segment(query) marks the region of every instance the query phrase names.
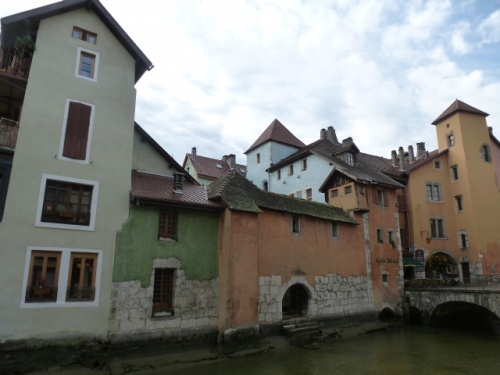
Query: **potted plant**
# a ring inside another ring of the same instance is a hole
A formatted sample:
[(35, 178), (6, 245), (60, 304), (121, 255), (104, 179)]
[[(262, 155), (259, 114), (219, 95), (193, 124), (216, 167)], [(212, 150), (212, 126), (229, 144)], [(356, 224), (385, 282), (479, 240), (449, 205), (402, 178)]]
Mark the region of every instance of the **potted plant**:
[(23, 75), (24, 73), (22, 68), (24, 59), (28, 59), (32, 57), (35, 48), (35, 44), (33, 40), (29, 34), (24, 36), (18, 36), (16, 39), (14, 44), (15, 54), (10, 65), (9, 70), (12, 73), (17, 73)]

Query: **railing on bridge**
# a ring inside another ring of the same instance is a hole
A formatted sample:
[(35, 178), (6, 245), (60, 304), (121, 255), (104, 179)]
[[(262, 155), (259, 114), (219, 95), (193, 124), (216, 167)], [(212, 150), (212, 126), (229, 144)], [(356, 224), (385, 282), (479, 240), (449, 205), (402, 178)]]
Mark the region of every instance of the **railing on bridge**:
[(476, 289), (488, 289), (493, 287), (496, 288), (500, 287), (500, 274), (496, 274), (494, 275), (489, 275), (473, 276), (462, 281), (456, 278), (432, 279), (421, 279), (405, 280), (405, 289), (427, 289), (431, 288)]

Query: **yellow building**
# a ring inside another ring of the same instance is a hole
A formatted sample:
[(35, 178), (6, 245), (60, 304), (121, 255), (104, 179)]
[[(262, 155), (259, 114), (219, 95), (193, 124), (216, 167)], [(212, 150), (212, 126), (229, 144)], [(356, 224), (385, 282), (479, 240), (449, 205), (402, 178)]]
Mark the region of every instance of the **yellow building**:
[(426, 278), (445, 278), (467, 282), (476, 276), (500, 273), (500, 234), (497, 216), (500, 211), (499, 179), (500, 175), (500, 143), (493, 135), (486, 122), (488, 114), (456, 99), (432, 124), (436, 126), (438, 149), (428, 153), (418, 144), (416, 158), (412, 157), (413, 151), (409, 151), (408, 181), (406, 192), (408, 202), (410, 235), (410, 251), (415, 253), (415, 257), (425, 261)]

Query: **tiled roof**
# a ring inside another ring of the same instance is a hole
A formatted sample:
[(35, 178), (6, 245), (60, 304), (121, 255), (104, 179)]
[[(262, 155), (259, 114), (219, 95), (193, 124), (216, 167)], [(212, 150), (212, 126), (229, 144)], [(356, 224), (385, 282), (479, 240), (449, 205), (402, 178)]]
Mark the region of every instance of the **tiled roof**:
[[(193, 159), (192, 154), (186, 154), (184, 162), (185, 167), (188, 159), (190, 160), (196, 171), (199, 177), (202, 177), (214, 180), (226, 174), (231, 168), (228, 162), (220, 159), (211, 158), (197, 155)], [(237, 163), (235, 168), (236, 172), (245, 176), (247, 169), (246, 165), (239, 164)]]
[(436, 150), (430, 152), (426, 152), (423, 156), (420, 157), (411, 164), (409, 165), (408, 169), (408, 173), (424, 165), (442, 155), (448, 152), (448, 149), (446, 149), (440, 152)]
[(261, 208), (314, 217), (323, 219), (343, 222), (353, 224), (358, 224), (355, 220), (341, 209), (332, 206), (303, 199), (272, 193), (262, 191), (244, 177), (233, 172), (229, 172), (224, 176), (213, 182), (208, 188), (208, 195), (210, 199), (220, 199), (232, 210), (258, 213), (262, 212)]
[(400, 168), (393, 165), (391, 160), (383, 157), (373, 155), (360, 152), (357, 156), (359, 162), (370, 166), (387, 175), (398, 177), (401, 177), (405, 175), (405, 171), (401, 170)]
[(432, 125), (436, 125), (442, 121), (450, 117), (454, 114), (458, 112), (466, 112), (480, 115), (485, 116), (489, 116), (489, 114), (473, 107), (457, 99), (436, 119), (432, 123)]
[(261, 145), (267, 142), (272, 141), (294, 147), (300, 148), (305, 146), (305, 144), (292, 134), (282, 123), (275, 119), (245, 153), (246, 154)]
[(188, 180), (184, 180), (182, 194), (176, 193), (173, 190), (174, 177), (164, 176), (135, 171), (132, 171), (132, 181), (131, 200), (135, 202), (148, 204), (169, 205), (215, 209), (223, 209), (225, 206), (218, 202), (209, 200), (207, 196), (207, 192), (206, 187), (192, 183)]

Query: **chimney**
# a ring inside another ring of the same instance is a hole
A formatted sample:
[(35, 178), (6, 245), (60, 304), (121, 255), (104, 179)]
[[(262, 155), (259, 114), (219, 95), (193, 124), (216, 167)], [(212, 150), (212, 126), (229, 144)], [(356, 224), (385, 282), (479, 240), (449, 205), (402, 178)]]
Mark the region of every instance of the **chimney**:
[(404, 151), (403, 147), (400, 146), (399, 149), (399, 166), (401, 170), (404, 170), (405, 168), (405, 162)]
[(196, 160), (196, 147), (193, 147), (192, 149), (191, 156), (192, 160)]
[(335, 129), (331, 126), (330, 125), (327, 129), (326, 134), (326, 138), (331, 141), (331, 142), (335, 144), (339, 144), (336, 134)]
[(409, 164), (412, 164), (415, 160), (414, 152), (413, 147), (414, 146), (410, 145), (408, 147), (409, 160)]
[(182, 194), (183, 190), (183, 186), (184, 174), (179, 172), (175, 172), (174, 175), (174, 179), (173, 190), (175, 193)]
[(234, 154), (230, 154), (228, 155), (224, 155), (222, 159), (223, 161), (227, 162), (231, 170), (232, 169), (236, 169), (236, 157)]
[(417, 144), (417, 158), (419, 158), (425, 154), (426, 152), (425, 148), (425, 144), (424, 142), (420, 142), (418, 143)]
[(326, 139), (327, 137), (327, 133), (326, 129), (321, 129), (320, 132), (320, 139)]
[(344, 146), (348, 145), (353, 144), (353, 138), (351, 137), (349, 137), (345, 139), (342, 142), (342, 146)]
[(398, 166), (398, 159), (396, 150), (392, 150), (391, 153), (392, 165), (397, 166)]

